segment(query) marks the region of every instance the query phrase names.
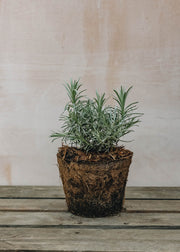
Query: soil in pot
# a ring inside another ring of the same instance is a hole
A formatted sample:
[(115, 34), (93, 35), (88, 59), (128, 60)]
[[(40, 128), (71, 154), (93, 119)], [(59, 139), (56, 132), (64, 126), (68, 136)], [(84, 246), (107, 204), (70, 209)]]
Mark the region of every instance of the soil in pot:
[(74, 214), (87, 217), (101, 217), (115, 214), (121, 211), (123, 202), (126, 183), (133, 153), (132, 152), (121, 147), (112, 148), (110, 152), (106, 153), (86, 153), (74, 147), (62, 146), (58, 151), (57, 157), (59, 169), (67, 202), (68, 210)]

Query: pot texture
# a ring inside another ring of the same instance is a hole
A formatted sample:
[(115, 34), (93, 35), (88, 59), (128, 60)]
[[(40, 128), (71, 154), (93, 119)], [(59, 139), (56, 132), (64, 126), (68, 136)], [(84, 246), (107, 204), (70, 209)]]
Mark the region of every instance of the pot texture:
[(59, 150), (57, 157), (59, 170), (62, 181), (67, 203), (68, 209), (72, 214), (88, 217), (101, 217), (115, 214), (121, 211), (122, 209), (123, 202), (125, 190), (129, 169), (131, 162), (133, 153), (127, 150), (123, 150), (128, 153), (121, 158), (114, 160), (100, 160), (96, 162), (86, 161), (74, 161), (66, 160), (66, 154), (68, 151), (67, 149), (65, 154), (62, 146)]

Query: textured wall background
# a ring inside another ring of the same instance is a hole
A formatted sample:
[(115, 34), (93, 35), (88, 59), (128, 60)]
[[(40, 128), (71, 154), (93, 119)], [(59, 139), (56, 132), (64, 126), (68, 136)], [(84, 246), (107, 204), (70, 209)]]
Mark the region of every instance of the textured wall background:
[(117, 88), (122, 84), (126, 86), (134, 85), (130, 99), (140, 101), (140, 111), (145, 113), (142, 123), (133, 135), (135, 141), (125, 146), (134, 151), (134, 157), (130, 172), (128, 185), (152, 185), (167, 186), (180, 185), (179, 167), (180, 155), (180, 40), (180, 0), (174, 0), (74, 0), (15, 0), (0, 0), (0, 184), (53, 185), (59, 185), (58, 171), (56, 165), (56, 153), (59, 143), (51, 144), (48, 137), (51, 131), (58, 129), (58, 117), (63, 110), (64, 104), (67, 100), (65, 91), (61, 84), (70, 79), (80, 77), (91, 97), (96, 90), (105, 91), (110, 95), (112, 88)]

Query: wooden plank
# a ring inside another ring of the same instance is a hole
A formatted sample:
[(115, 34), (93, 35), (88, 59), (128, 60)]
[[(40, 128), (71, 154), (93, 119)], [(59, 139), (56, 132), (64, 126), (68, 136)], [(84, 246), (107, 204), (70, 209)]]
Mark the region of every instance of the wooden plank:
[(180, 201), (178, 200), (126, 200), (125, 203), (125, 207), (127, 212), (165, 212), (169, 212), (180, 213)]
[(180, 215), (176, 213), (133, 213), (122, 213), (116, 216), (101, 218), (86, 218), (75, 216), (68, 212), (58, 212), (60, 213), (54, 212), (0, 212), (0, 226), (19, 226), (26, 225), (47, 226), (62, 226), (62, 225), (66, 226), (70, 225), (72, 226), (76, 225), (81, 226), (87, 226), (91, 227), (94, 226), (98, 226), (102, 228), (104, 227), (108, 228), (113, 226), (117, 228), (128, 227), (126, 226), (133, 227), (137, 226), (142, 227), (146, 226), (151, 227), (158, 227), (156, 226), (165, 227), (180, 227)]
[(0, 198), (64, 198), (64, 194), (62, 186), (0, 186)]
[[(67, 207), (64, 199), (0, 199), (0, 211), (58, 211), (56, 212), (63, 211), (67, 211)], [(126, 200), (125, 203), (125, 207), (127, 212), (170, 212), (179, 213), (180, 211), (180, 201), (178, 200)]]
[(67, 211), (67, 207), (64, 199), (0, 199), (0, 211), (44, 211), (46, 212), (53, 211), (51, 212), (55, 211), (59, 212), (60, 211)]
[(180, 199), (180, 187), (127, 187), (126, 194), (126, 198), (131, 199), (131, 198), (134, 199)]
[(35, 251), (75, 251), (109, 251), (138, 252), (142, 251), (151, 252), (161, 251), (166, 252), (180, 252), (180, 243), (179, 239), (180, 235), (180, 230), (107, 230), (98, 229), (100, 230), (92, 229), (68, 229), (48, 228), (44, 229), (40, 228), (0, 228), (0, 245), (1, 251), (15, 251), (19, 250), (28, 251), (28, 250)]
[[(64, 194), (62, 186), (0, 186), (0, 198), (64, 198)], [(180, 199), (180, 187), (127, 187), (126, 190), (126, 198), (129, 199)]]

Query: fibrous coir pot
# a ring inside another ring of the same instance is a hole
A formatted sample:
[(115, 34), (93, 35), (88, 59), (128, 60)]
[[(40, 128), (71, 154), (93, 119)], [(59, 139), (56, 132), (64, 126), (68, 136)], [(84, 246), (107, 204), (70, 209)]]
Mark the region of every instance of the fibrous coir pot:
[(112, 215), (121, 211), (124, 197), (125, 188), (127, 180), (129, 169), (131, 162), (133, 153), (131, 151), (123, 149), (124, 156), (117, 158), (116, 156), (115, 160), (102, 157), (101, 159), (101, 155), (97, 156), (99, 157), (98, 161), (93, 160), (89, 159), (83, 161), (78, 158), (65, 158), (70, 156), (68, 152), (71, 152), (71, 147), (65, 148), (63, 147), (59, 149), (57, 156), (59, 170), (62, 181), (67, 203), (68, 209), (71, 213), (82, 216), (91, 217), (101, 217), (105, 216)]

